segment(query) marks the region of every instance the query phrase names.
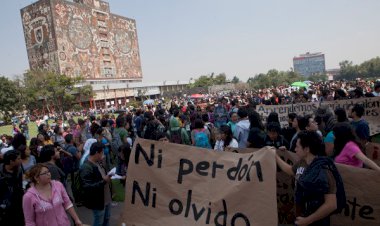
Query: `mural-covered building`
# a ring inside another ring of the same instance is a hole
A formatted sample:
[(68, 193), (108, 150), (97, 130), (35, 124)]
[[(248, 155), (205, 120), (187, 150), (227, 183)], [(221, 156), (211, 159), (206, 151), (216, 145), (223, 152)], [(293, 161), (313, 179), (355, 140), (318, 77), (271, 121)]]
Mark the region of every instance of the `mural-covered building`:
[(31, 69), (43, 68), (57, 72), (69, 76), (83, 76), (86, 80), (92, 84), (110, 83), (112, 81), (118, 82), (137, 81), (142, 81), (142, 74), (136, 26), (135, 20), (110, 13), (109, 3), (99, 0), (40, 0), (20, 10), (21, 14), (26, 44), (27, 52)]

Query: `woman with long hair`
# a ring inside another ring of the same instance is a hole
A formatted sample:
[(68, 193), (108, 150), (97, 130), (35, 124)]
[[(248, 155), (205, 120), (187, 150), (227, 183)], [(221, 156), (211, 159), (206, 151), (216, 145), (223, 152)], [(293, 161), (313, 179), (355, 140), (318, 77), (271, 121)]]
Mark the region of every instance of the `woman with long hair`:
[(35, 158), (31, 153), (30, 149), (26, 146), (25, 145), (21, 145), (17, 150), (21, 153), (22, 167), (22, 169), (24, 173), (28, 171), (31, 168), (37, 163)]
[(353, 129), (349, 123), (343, 122), (336, 124), (333, 130), (335, 139), (334, 142), (334, 152), (333, 156), (336, 163), (339, 163), (349, 165), (356, 167), (363, 167), (363, 163), (370, 168), (375, 170), (380, 171), (380, 166), (379, 166), (371, 160), (365, 156), (361, 149), (362, 149), (361, 143), (356, 136)]
[(343, 122), (349, 122), (349, 119), (348, 121), (346, 110), (340, 107), (337, 107), (334, 112), (336, 120), (334, 121), (333, 122), (331, 129), (326, 135), (324, 139), (326, 153), (328, 156), (332, 156), (333, 155), (334, 145), (334, 135), (333, 130), (332, 130), (336, 123)]
[(221, 139), (217, 139), (216, 144), (215, 142), (214, 150), (220, 151), (224, 151), (226, 147), (227, 148), (238, 148), (238, 144), (237, 140), (233, 138), (233, 134), (231, 128), (227, 125), (221, 125), (220, 129), (219, 130), (219, 138)]
[(32, 182), (32, 186), (27, 191), (23, 198), (23, 209), (25, 220), (25, 225), (28, 226), (34, 225), (43, 226), (49, 226), (70, 225), (70, 221), (68, 218), (66, 211), (67, 211), (74, 221), (76, 226), (83, 225), (75, 211), (72, 203), (71, 202), (63, 185), (58, 181), (51, 180), (51, 175), (47, 166), (43, 164), (37, 164), (31, 168), (28, 174), (28, 179)]
[(249, 114), (250, 129), (247, 141), (248, 143), (248, 147), (255, 148), (260, 148), (264, 146), (264, 140), (266, 136), (265, 129), (260, 116), (256, 111), (254, 111)]

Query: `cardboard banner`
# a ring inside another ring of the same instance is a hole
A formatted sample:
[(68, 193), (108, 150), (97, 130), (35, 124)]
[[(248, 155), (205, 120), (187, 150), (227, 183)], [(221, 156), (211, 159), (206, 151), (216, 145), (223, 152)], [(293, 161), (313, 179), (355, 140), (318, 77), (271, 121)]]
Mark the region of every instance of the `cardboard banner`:
[(373, 170), (366, 169), (337, 164), (338, 170), (342, 177), (346, 193), (347, 202), (346, 207), (340, 215), (334, 215), (331, 219), (332, 226), (380, 226), (380, 173)]
[[(278, 223), (282, 225), (290, 224), (294, 224), (295, 220), (295, 214), (294, 193), (295, 181), (294, 177), (288, 175), (279, 168), (277, 166), (276, 179), (277, 205), (278, 217)], [(287, 151), (276, 150), (276, 153), (286, 162), (291, 165), (293, 165), (299, 161), (299, 157), (295, 153)], [(237, 153), (249, 153), (257, 151), (261, 149), (254, 148), (238, 149), (226, 149), (226, 151)]]
[[(331, 217), (331, 226), (371, 226), (380, 225), (380, 173), (373, 170), (366, 169), (337, 164), (338, 170), (342, 177), (344, 183), (347, 200), (347, 206), (340, 214), (336, 214)], [(295, 182), (293, 177), (289, 176), (278, 168), (276, 176), (277, 186), (277, 192), (278, 216), (279, 224), (284, 224), (294, 225), (295, 214), (294, 197), (294, 186)], [(379, 155), (378, 157), (380, 144), (374, 143), (369, 143), (366, 148), (368, 157), (379, 164)], [(299, 157), (294, 153), (287, 151), (283, 151), (277, 150), (277, 154), (286, 162), (291, 165), (299, 161)], [(231, 151), (238, 153), (244, 152), (245, 153), (257, 151), (257, 149), (231, 149)]]
[[(294, 201), (295, 187), (295, 179), (293, 176), (289, 176), (278, 167), (277, 168), (276, 180), (277, 184), (277, 202), (278, 216), (279, 224), (294, 224), (295, 220), (295, 205)], [(277, 153), (280, 157), (282, 159), (289, 164), (292, 165), (299, 161), (299, 157), (293, 152), (277, 150)]]
[[(380, 116), (380, 97), (373, 97), (369, 98), (363, 98), (342, 100), (322, 102), (321, 105), (327, 105), (334, 110), (338, 107), (345, 108), (349, 116), (349, 108), (355, 104), (361, 104), (365, 109), (365, 113), (364, 118), (368, 121), (370, 129), (370, 136), (380, 133), (380, 122), (378, 119)], [(266, 123), (267, 118), (272, 111), (278, 113), (280, 122), (283, 127), (288, 125), (288, 114), (292, 112), (296, 113), (298, 115), (304, 115), (313, 114), (317, 109), (320, 105), (320, 102), (312, 102), (308, 103), (302, 103), (291, 105), (257, 105), (256, 110), (262, 117), (263, 122)]]
[(368, 143), (365, 148), (366, 156), (380, 166), (380, 144), (378, 143)]
[(275, 176), (276, 165), (274, 149), (266, 148), (253, 153), (241, 154), (226, 152), (219, 152), (188, 146), (141, 139), (137, 139), (130, 157), (126, 187), (125, 204), (125, 209), (122, 222), (129, 226), (155, 225), (176, 226), (196, 225), (237, 226), (277, 226), (277, 218)]

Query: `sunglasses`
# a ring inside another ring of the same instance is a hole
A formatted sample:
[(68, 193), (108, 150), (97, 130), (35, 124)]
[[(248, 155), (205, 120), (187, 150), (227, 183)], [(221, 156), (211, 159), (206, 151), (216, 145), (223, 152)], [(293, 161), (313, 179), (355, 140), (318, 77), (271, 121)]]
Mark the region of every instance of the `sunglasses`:
[(50, 171), (45, 171), (47, 172), (41, 173), (40, 172), (39, 176), (50, 174)]

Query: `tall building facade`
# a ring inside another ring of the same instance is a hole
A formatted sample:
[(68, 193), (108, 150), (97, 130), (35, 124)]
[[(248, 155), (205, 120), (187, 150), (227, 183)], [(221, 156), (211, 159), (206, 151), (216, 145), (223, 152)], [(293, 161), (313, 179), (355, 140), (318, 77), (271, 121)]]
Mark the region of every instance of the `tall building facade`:
[(302, 54), (297, 57), (293, 57), (293, 63), (294, 71), (304, 76), (309, 76), (317, 74), (321, 74), (325, 73), (325, 58), (324, 54), (320, 53), (311, 53), (307, 52), (306, 54)]
[(136, 26), (136, 21), (119, 15), (112, 14), (108, 3), (100, 0), (40, 0), (20, 10), (21, 14), (30, 69), (43, 68), (73, 77), (78, 76), (82, 76), (92, 84), (110, 83), (115, 82), (142, 81), (142, 74)]

